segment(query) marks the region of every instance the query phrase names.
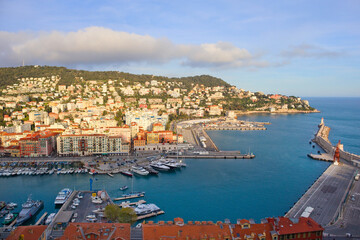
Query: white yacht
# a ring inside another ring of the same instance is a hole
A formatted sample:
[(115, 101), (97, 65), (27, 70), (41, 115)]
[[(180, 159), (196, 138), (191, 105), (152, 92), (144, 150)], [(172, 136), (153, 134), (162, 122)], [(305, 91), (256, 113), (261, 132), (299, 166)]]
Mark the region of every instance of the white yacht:
[(140, 175), (145, 176), (149, 174), (149, 172), (142, 167), (138, 167), (134, 166), (131, 168), (132, 172), (133, 172)]
[(151, 162), (150, 166), (157, 170), (162, 171), (166, 171), (170, 170), (170, 167), (166, 166), (163, 164), (159, 162), (154, 162), (156, 161), (152, 162)]
[(49, 214), (49, 215), (46, 220), (45, 223), (45, 225), (49, 225), (53, 220), (55, 217), (56, 213), (53, 213)]
[(54, 205), (61, 205), (65, 203), (66, 201), (70, 196), (72, 192), (72, 190), (68, 188), (65, 188), (61, 190), (58, 194), (56, 198), (54, 203), (56, 204)]

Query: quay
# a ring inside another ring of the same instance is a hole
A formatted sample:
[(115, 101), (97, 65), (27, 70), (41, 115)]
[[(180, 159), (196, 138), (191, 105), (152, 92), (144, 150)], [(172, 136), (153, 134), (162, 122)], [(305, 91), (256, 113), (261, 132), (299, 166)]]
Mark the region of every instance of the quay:
[(185, 158), (204, 159), (204, 158), (211, 159), (251, 159), (255, 158), (255, 155), (253, 154), (240, 154), (240, 152), (216, 152), (210, 152), (204, 151), (206, 152), (199, 152), (196, 154), (188, 154), (180, 155), (180, 157)]
[(313, 208), (310, 217), (323, 226), (327, 226), (334, 222), (339, 214), (341, 205), (349, 189), (354, 177), (355, 169), (351, 166), (343, 164), (337, 165), (332, 164), (327, 169), (313, 184), (292, 208), (286, 213), (285, 217), (296, 218), (300, 217), (304, 213), (306, 208), (309, 207)]
[(129, 196), (114, 198), (113, 201), (118, 201), (130, 199), (139, 198), (144, 197), (144, 194), (139, 194), (137, 195), (131, 196)]

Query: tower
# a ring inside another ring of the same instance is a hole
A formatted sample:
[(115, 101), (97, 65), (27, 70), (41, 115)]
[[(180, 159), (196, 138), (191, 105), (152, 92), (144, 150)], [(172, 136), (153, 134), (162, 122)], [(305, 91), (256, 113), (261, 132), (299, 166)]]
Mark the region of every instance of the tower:
[(334, 163), (335, 165), (339, 165), (340, 157), (340, 150), (341, 142), (340, 139), (336, 147), (336, 149), (334, 155)]

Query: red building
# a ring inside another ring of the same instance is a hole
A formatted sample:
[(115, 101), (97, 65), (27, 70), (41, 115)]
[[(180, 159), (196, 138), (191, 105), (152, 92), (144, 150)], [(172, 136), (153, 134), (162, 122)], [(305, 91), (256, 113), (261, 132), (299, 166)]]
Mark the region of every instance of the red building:
[(162, 143), (172, 143), (173, 141), (173, 132), (171, 131), (159, 131), (157, 132), (159, 136), (159, 142)]
[(301, 218), (292, 219), (284, 217), (280, 217), (276, 218), (269, 218), (267, 219), (274, 229), (278, 234), (280, 240), (290, 239), (311, 240), (321, 240), (324, 229), (323, 227), (311, 218), (299, 217)]
[(54, 151), (55, 147), (55, 138), (57, 134), (50, 131), (40, 131), (42, 132), (37, 132), (30, 134), (29, 134), (25, 137), (20, 139), (19, 141), (20, 151), (20, 156), (23, 157), (28, 157), (49, 156)]
[(122, 223), (70, 223), (66, 228), (62, 237), (59, 238), (59, 240), (85, 239), (88, 240), (106, 240), (110, 239), (119, 240), (130, 240), (130, 224)]

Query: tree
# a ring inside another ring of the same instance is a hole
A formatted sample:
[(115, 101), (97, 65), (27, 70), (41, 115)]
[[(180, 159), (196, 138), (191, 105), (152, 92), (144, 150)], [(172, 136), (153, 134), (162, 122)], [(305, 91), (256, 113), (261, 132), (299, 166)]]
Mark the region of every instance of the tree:
[(118, 218), (119, 220), (120, 213), (120, 209), (117, 205), (113, 204), (112, 204), (105, 206), (105, 212), (104, 210), (105, 217), (109, 220), (113, 222), (117, 222)]
[(137, 218), (137, 216), (135, 212), (132, 208), (122, 208), (120, 209), (117, 205), (113, 204), (112, 204), (105, 206), (105, 217), (109, 220), (113, 222), (128, 223), (132, 224), (136, 222)]
[(122, 223), (128, 223), (132, 224), (136, 222), (137, 218), (137, 216), (135, 212), (132, 208), (122, 208), (120, 211), (119, 222)]

